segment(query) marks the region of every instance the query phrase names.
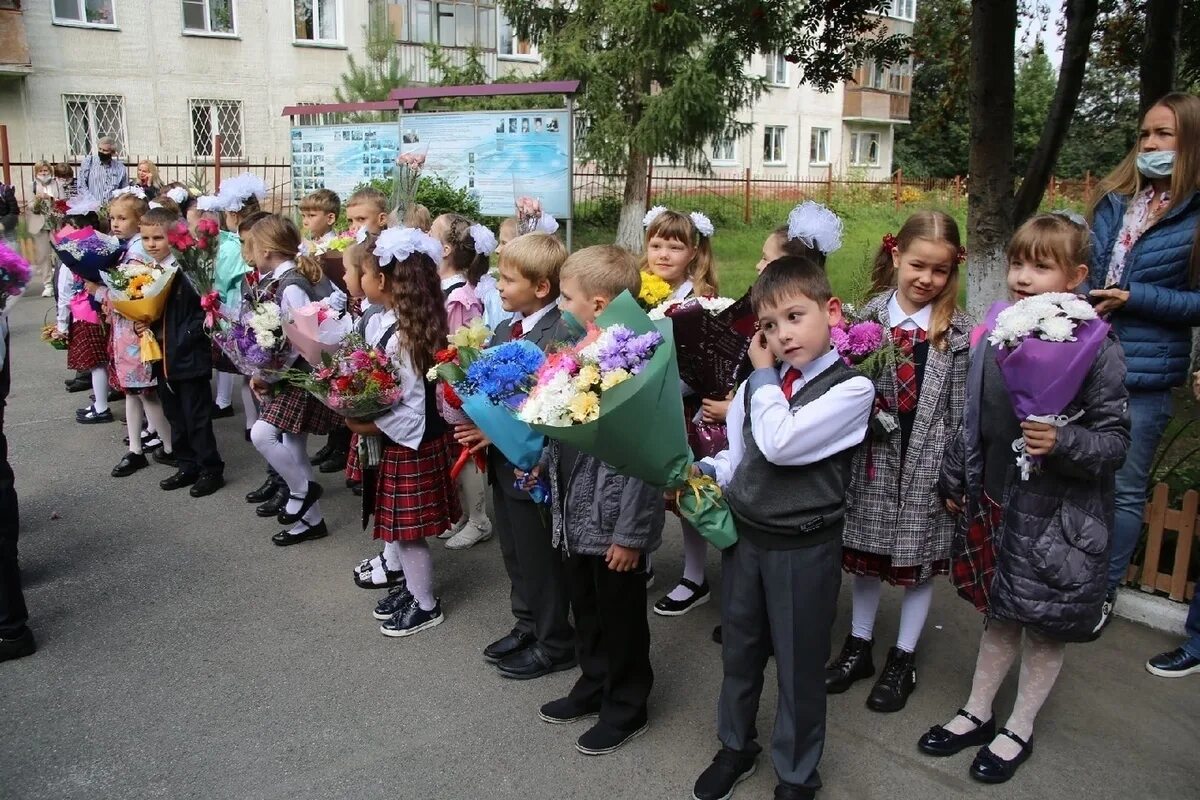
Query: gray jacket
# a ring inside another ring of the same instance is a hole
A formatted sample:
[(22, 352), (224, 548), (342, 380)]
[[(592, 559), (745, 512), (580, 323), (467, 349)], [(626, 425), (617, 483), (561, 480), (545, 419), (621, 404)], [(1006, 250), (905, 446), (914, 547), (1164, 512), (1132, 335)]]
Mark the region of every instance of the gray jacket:
[[(1086, 641), (1099, 619), (1107, 585), (1108, 551), (1114, 516), (1114, 474), (1123, 462), (1131, 439), (1123, 352), (1111, 334), (1090, 370), (1080, 392), (1064, 412), (1068, 416), (1082, 410), (1084, 416), (1058, 430), (1056, 444), (1039, 471), (1023, 482), (1014, 464), (1009, 471), (1002, 500), (1003, 520), (994, 537), (996, 568), (990, 592), (989, 616), (1027, 625), (1052, 638), (1067, 641)], [(968, 521), (974, 518), (983, 489), (984, 457), (980, 434), (980, 410), (986, 340), (981, 340), (972, 353), (962, 428), (946, 449), (939, 486), (940, 495), (954, 499), (966, 498), (966, 507), (956, 535), (963, 535)]]
[(543, 460), (548, 473), (551, 487), (553, 545), (569, 554), (603, 556), (613, 543), (649, 554), (660, 546), (665, 513), (662, 490), (637, 479), (617, 473), (608, 465), (598, 459), (551, 440)]

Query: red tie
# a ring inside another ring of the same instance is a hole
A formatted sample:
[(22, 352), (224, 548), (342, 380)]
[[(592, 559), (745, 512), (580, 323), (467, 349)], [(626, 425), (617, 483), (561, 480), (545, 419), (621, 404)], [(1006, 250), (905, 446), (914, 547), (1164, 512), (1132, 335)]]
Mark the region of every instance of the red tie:
[(786, 399), (790, 402), (794, 392), (794, 388), (797, 382), (802, 380), (802, 374), (800, 370), (794, 367), (789, 367), (783, 376), (781, 388)]
[(912, 360), (915, 343), (926, 341), (926, 332), (920, 329), (908, 330), (897, 327), (892, 330), (892, 338), (909, 361), (897, 364), (896, 371), (896, 382), (898, 409), (899, 413), (909, 413), (915, 410), (919, 394), (919, 387), (917, 383), (916, 366)]
[(521, 320), (517, 320), (512, 324), (510, 329), (511, 335), (511, 339), (515, 341), (521, 339), (523, 336), (523, 326)]

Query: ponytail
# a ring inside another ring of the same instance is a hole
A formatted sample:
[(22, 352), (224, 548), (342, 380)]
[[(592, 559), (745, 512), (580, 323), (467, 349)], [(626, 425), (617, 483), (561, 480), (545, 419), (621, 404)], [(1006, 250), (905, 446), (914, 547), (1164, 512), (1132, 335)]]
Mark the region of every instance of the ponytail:
[(324, 271), (319, 258), (309, 255), (302, 255), (298, 254), (295, 258), (297, 270), (305, 279), (311, 283), (315, 284), (321, 281), (324, 276)]
[(887, 290), (895, 287), (896, 271), (894, 257), (894, 251), (898, 247), (896, 237), (889, 233), (885, 235), (873, 261), (871, 270), (869, 296), (873, 296)]

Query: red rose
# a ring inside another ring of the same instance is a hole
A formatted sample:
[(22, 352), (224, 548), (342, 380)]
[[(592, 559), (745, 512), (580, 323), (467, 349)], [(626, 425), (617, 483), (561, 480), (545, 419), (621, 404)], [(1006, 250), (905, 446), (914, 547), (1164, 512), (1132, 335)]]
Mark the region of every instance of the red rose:
[(449, 347), (438, 351), (435, 354), (435, 362), (440, 364), (453, 362), (457, 359), (458, 353), (457, 348), (453, 347)]
[(451, 408), (458, 409), (462, 409), (462, 400), (457, 394), (452, 385), (447, 382), (442, 382), (441, 387), (443, 399)]

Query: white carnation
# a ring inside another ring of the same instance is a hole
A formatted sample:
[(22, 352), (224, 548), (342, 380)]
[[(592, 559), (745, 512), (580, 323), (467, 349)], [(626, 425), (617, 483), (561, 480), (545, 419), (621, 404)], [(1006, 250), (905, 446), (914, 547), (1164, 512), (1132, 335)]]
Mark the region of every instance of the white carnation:
[(1073, 341), (1075, 337), (1073, 336), (1075, 325), (1074, 321), (1066, 317), (1060, 316), (1044, 318), (1040, 325), (1040, 338), (1044, 340), (1058, 342)]

